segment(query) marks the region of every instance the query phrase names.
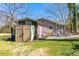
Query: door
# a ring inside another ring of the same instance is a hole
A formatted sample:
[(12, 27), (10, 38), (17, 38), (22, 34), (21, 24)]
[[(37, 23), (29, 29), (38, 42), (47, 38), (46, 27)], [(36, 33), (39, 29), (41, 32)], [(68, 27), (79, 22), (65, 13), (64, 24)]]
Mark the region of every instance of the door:
[(21, 42), (22, 42), (23, 38), (23, 33), (22, 26), (16, 26), (16, 40), (14, 41)]
[(24, 41), (23, 42), (31, 40), (31, 27), (28, 25), (21, 25), (23, 26), (19, 25), (21, 26), (16, 26), (16, 41), (20, 42)]
[(24, 25), (23, 28), (23, 41), (29, 41), (31, 38), (31, 29), (29, 25)]

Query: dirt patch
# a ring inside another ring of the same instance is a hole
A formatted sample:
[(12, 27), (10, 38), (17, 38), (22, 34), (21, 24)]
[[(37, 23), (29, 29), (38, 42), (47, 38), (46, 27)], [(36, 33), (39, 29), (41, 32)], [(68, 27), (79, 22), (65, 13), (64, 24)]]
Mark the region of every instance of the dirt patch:
[(12, 52), (13, 52), (14, 55), (19, 56), (27, 56), (31, 51), (32, 50), (31, 47), (29, 49), (26, 45), (25, 47), (22, 47), (14, 48)]
[(33, 51), (28, 55), (30, 56), (47, 56), (48, 55), (47, 51), (48, 53), (48, 48), (41, 48), (37, 49)]

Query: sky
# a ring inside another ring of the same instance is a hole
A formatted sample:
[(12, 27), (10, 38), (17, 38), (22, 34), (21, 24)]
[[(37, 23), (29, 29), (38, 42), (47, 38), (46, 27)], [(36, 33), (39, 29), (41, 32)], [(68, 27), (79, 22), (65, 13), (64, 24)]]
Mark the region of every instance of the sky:
[(45, 3), (41, 4), (43, 3), (29, 3), (25, 5), (28, 6), (30, 10), (30, 13), (28, 13), (32, 15), (26, 16), (31, 18), (33, 19), (36, 19), (40, 17), (46, 17), (47, 14), (45, 12), (45, 8), (49, 5)]
[[(65, 9), (64, 8), (65, 14), (69, 11), (67, 11), (67, 6), (66, 6), (62, 4), (51, 4), (53, 5), (46, 3), (29, 3), (25, 5), (28, 6), (30, 10), (29, 15), (25, 16), (33, 19), (44, 18), (49, 18), (47, 17), (51, 16), (56, 19), (59, 18), (46, 11), (47, 9), (51, 9), (53, 12), (57, 12), (59, 8), (60, 8), (64, 7)], [(59, 16), (59, 15), (60, 14), (56, 15)], [(22, 15), (22, 17), (23, 17), (23, 16)]]
[[(63, 11), (64, 9), (66, 15), (67, 11), (67, 7), (66, 4), (60, 3), (51, 3), (53, 4), (49, 3), (50, 4), (46, 3), (28, 3), (24, 4), (25, 6), (25, 7), (29, 8), (29, 12), (28, 13), (25, 17), (29, 17), (33, 19), (42, 18), (40, 17), (45, 18), (49, 16), (52, 16), (54, 18), (58, 18), (60, 14), (56, 12), (59, 12), (57, 11), (61, 8), (62, 9), (64, 7)], [(51, 10), (55, 13), (57, 13), (56, 15), (56, 16), (48, 12), (47, 9)], [(3, 11), (3, 8), (1, 6), (3, 4), (0, 4), (0, 10), (2, 9)], [(23, 18), (25, 16), (18, 16), (18, 18)], [(23, 11), (22, 9), (21, 11)], [(19, 13), (18, 11), (17, 13)]]
[[(37, 20), (39, 18), (48, 18), (54, 20), (56, 20), (61, 19), (60, 14), (58, 11), (60, 10), (58, 9), (62, 9), (63, 12), (64, 10), (63, 14), (67, 14), (68, 12), (67, 5), (62, 3), (58, 4), (60, 3), (55, 3), (49, 4), (51, 3), (47, 4), (49, 3), (26, 3), (25, 6), (26, 7), (30, 8), (29, 9), (29, 11), (27, 15), (23, 16), (18, 16), (19, 19), (24, 18), (28, 18), (26, 17), (33, 19), (33, 20)], [(0, 4), (0, 10), (2, 9), (3, 11), (3, 8), (1, 6), (3, 4)], [(53, 13), (51, 15), (50, 11), (49, 13), (48, 10), (52, 10)], [(65, 15), (64, 19), (66, 20), (67, 18)], [(56, 15), (53, 14), (56, 13)], [(19, 13), (18, 11), (17, 13)], [(21, 9), (21, 11), (22, 11), (22, 10)], [(2, 19), (3, 19), (3, 18), (2, 17)], [(1, 22), (0, 21), (0, 23), (1, 23)], [(2, 23), (3, 23), (3, 22), (2, 21)]]
[(41, 16), (42, 18), (42, 16), (45, 17), (46, 16), (45, 12), (45, 8), (46, 8), (48, 4), (29, 4), (30, 8), (32, 8), (33, 14), (35, 18), (37, 18)]

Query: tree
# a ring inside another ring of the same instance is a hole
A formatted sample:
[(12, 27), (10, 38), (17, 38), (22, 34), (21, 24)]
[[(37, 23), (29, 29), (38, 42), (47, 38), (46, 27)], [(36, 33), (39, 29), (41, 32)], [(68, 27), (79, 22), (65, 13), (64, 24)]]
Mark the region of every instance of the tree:
[(55, 20), (64, 20), (65, 21), (68, 17), (68, 10), (67, 12), (68, 8), (67, 10), (67, 4), (62, 4), (58, 3), (60, 4), (56, 3), (58, 4), (49, 4), (45, 10), (47, 13), (51, 14), (51, 16), (47, 16), (53, 18)]
[(76, 26), (77, 28), (76, 24), (77, 25), (76, 23), (78, 22), (76, 22), (78, 18), (77, 15), (78, 10), (78, 6), (74, 3), (69, 3), (67, 4), (69, 9), (69, 14), (70, 22), (71, 32), (74, 31), (72, 32), (76, 32)]
[(13, 23), (17, 18), (18, 20), (18, 17), (22, 16), (26, 16), (29, 10), (29, 8), (24, 5), (26, 4), (18, 3), (4, 3), (6, 4), (1, 4), (0, 7), (1, 5), (0, 14), (1, 15), (6, 16), (8, 21), (7, 20), (7, 24), (9, 24), (11, 28), (11, 34), (13, 31), (13, 27), (14, 29), (13, 25), (14, 27)]
[(70, 26), (71, 34), (72, 32), (72, 6), (74, 6), (70, 3), (67, 4), (69, 10), (69, 14)]
[(76, 27), (77, 15), (77, 8), (76, 4), (72, 4), (74, 5), (73, 8), (73, 20), (72, 18), (73, 26), (73, 31), (76, 32)]

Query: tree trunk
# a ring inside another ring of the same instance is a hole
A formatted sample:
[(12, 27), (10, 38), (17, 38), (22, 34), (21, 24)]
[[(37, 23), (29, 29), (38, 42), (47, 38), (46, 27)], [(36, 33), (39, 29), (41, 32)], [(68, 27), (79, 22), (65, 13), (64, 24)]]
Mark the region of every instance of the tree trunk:
[(73, 31), (76, 32), (76, 22), (77, 18), (75, 17), (77, 17), (76, 12), (76, 6), (74, 6), (73, 11), (73, 21), (72, 19), (73, 25)]
[(72, 34), (72, 23), (70, 18), (70, 31)]
[(72, 34), (72, 11), (70, 11), (70, 30)]
[(11, 38), (13, 34), (13, 28), (11, 26)]

